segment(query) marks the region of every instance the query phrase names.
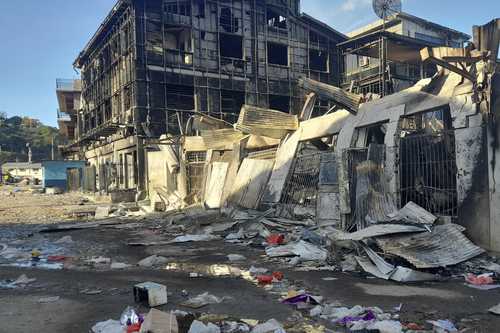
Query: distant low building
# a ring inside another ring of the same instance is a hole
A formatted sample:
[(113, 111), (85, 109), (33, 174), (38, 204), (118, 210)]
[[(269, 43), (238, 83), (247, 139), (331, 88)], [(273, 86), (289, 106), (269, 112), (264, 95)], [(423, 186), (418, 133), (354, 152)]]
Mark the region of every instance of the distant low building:
[(42, 184), (44, 188), (51, 187), (69, 191), (77, 191), (81, 189), (83, 174), (83, 170), (85, 166), (85, 161), (67, 161), (44, 161), (41, 163), (42, 169)]
[(11, 176), (15, 178), (28, 178), (32, 180), (36, 180), (41, 181), (42, 179), (42, 163), (16, 162), (7, 162), (2, 165), (2, 174), (7, 174), (7, 173)]

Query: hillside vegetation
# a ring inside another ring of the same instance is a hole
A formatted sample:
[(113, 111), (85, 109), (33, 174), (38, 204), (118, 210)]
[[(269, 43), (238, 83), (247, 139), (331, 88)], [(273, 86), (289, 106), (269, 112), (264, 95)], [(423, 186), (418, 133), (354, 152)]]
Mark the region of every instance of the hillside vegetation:
[(14, 116), (9, 118), (4, 114), (0, 114), (0, 145), (1, 149), (0, 156), (0, 164), (7, 162), (13, 162), (17, 160), (23, 162), (28, 160), (28, 153), (27, 142), (31, 145), (33, 162), (38, 162), (42, 160), (47, 160), (51, 158), (51, 148), (52, 138), (54, 137), (55, 152), (57, 155), (58, 129), (53, 127), (47, 126), (35, 119), (24, 117)]

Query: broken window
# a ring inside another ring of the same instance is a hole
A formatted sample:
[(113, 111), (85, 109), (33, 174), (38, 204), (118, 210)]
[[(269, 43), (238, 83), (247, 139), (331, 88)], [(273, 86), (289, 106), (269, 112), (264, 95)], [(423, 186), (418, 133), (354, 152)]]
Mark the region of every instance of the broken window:
[(275, 95), (269, 95), (269, 107), (270, 109), (282, 111), (288, 113), (290, 112), (290, 98), (289, 96)]
[(192, 65), (193, 61), (192, 46), (191, 32), (189, 29), (169, 28), (165, 28), (165, 37), (166, 61), (168, 63), (177, 63), (189, 65)]
[(223, 57), (234, 58), (239, 59), (243, 59), (243, 39), (241, 36), (226, 34), (220, 34), (220, 55)]
[(282, 29), (287, 29), (287, 18), (284, 16), (279, 14), (279, 13), (272, 9), (268, 8), (267, 11), (267, 23), (269, 27), (277, 28)]
[(323, 72), (327, 72), (329, 71), (328, 60), (329, 59), (328, 52), (324, 51), (316, 50), (310, 50), (309, 53), (309, 66), (311, 70)]
[(221, 90), (221, 107), (222, 119), (232, 124), (237, 122), (240, 111), (242, 107), (245, 103), (245, 93), (240, 91), (228, 90)]
[(273, 43), (269, 42), (268, 45), (267, 51), (268, 59), (269, 64), (272, 64), (284, 66), (288, 66), (288, 46), (283, 44)]
[(166, 105), (169, 110), (176, 111), (194, 111), (194, 87), (190, 86), (176, 85), (169, 84), (166, 85), (167, 95)]
[(438, 109), (406, 117), (400, 120), (400, 138), (399, 157), (401, 196), (401, 207), (411, 200), (435, 215), (457, 216), (457, 195), (456, 172), (457, 174), (454, 130), (452, 130), (449, 108)]
[(219, 22), (220, 26), (227, 32), (231, 33), (235, 33), (239, 31), (239, 22), (238, 18), (234, 17), (231, 8), (227, 7), (222, 7), (220, 11)]
[(181, 15), (186, 16), (191, 16), (191, 6), (190, 1), (169, 1), (165, 2), (165, 13)]
[(198, 11), (197, 15), (195, 15), (199, 18), (205, 18), (205, 0), (196, 0)]
[(384, 124), (378, 124), (380, 125), (372, 126), (367, 128), (367, 134), (366, 147), (367, 147), (371, 144), (384, 144), (386, 131), (386, 125)]

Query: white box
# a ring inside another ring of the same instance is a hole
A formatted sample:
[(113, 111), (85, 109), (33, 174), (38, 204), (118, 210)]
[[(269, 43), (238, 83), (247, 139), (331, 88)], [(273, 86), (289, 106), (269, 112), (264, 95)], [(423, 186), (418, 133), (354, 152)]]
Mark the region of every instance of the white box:
[(135, 302), (139, 303), (143, 302), (148, 304), (151, 307), (167, 304), (167, 286), (152, 282), (144, 282), (134, 286), (133, 290)]

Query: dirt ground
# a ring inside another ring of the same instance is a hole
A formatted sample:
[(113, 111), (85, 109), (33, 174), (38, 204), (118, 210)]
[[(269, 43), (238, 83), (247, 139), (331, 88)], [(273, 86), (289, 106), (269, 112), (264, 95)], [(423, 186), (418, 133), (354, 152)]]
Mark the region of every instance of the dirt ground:
[[(40, 233), (47, 223), (58, 222), (59, 218), (70, 206), (50, 207), (56, 203), (78, 205), (78, 196), (42, 197), (25, 193), (14, 198), (3, 197), (0, 204), (7, 211), (13, 210), (7, 203), (22, 203), (24, 207), (14, 209), (23, 217), (15, 221), (13, 212), (2, 218), (0, 228), (0, 244), (5, 244), (26, 254), (26, 258), (14, 260), (0, 259), (0, 281), (14, 280), (22, 274), (37, 279), (23, 287), (11, 288), (0, 288), (0, 332), (87, 332), (96, 322), (119, 318), (122, 311), (129, 305), (144, 313), (149, 310), (143, 305), (134, 303), (132, 288), (137, 283), (151, 281), (166, 285), (168, 290), (168, 304), (157, 308), (161, 310), (184, 310), (196, 316), (206, 313), (264, 321), (274, 318), (284, 324), (288, 332), (349, 332), (325, 320), (310, 318), (308, 312), (280, 303), (280, 298), (289, 290), (305, 290), (310, 294), (323, 296), (326, 301), (348, 307), (357, 305), (378, 307), (389, 312), (400, 306), (399, 319), (402, 323), (417, 323), (425, 326), (428, 331), (433, 332), (426, 320), (449, 319), (463, 332), (499, 332), (500, 318), (488, 313), (488, 309), (500, 302), (500, 289), (485, 291), (468, 288), (460, 278), (439, 282), (403, 284), (368, 277), (364, 274), (327, 271), (298, 271), (279, 261), (265, 258), (263, 247), (231, 244), (221, 240), (149, 246), (131, 246), (126, 243), (131, 240), (158, 238), (163, 224), (168, 224), (168, 218), (161, 215), (117, 220), (117, 224), (104, 225), (89, 229), (44, 233)], [(250, 266), (261, 267), (283, 272), (285, 278), (282, 282), (265, 287), (257, 284), (246, 275)], [(40, 249), (45, 254), (66, 256), (63, 267), (44, 267), (43, 263), (33, 263), (29, 257), (33, 248)], [(208, 305), (198, 310), (181, 305), (189, 298), (204, 292), (225, 298), (221, 303)], [(87, 258), (102, 256), (117, 262), (131, 264), (129, 268), (113, 270), (108, 266), (85, 263)], [(137, 267), (137, 262), (153, 253), (168, 258), (168, 263), (152, 268)], [(247, 258), (242, 262), (229, 262), (227, 254), (241, 254)], [(45, 217), (44, 221), (29, 218), (42, 210)], [(43, 298), (55, 296), (60, 298), (43, 304)], [(65, 243), (58, 243), (65, 235), (72, 238)], [(190, 277), (190, 273), (199, 273), (199, 277)]]
[(78, 193), (66, 193), (62, 195), (52, 195), (41, 193), (43, 191), (38, 187), (27, 187), (29, 186), (20, 187), (8, 185), (0, 185), (0, 223), (4, 224), (15, 223), (35, 224), (38, 223), (55, 223), (67, 220), (72, 217), (70, 213), (80, 206), (85, 201), (85, 197)]

